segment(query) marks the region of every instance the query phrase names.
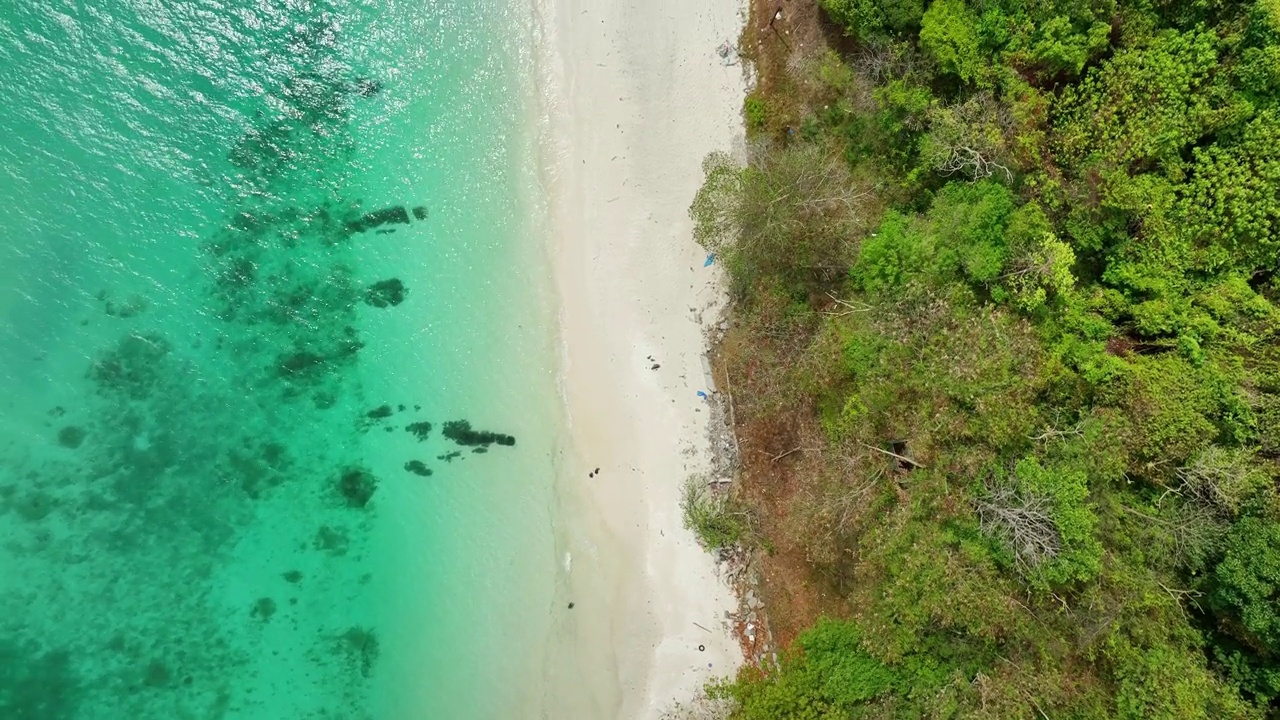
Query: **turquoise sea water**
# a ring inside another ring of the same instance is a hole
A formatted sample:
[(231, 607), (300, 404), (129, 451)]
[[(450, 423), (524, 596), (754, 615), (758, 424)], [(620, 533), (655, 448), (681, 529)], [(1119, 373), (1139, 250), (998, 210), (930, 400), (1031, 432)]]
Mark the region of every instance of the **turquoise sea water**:
[(344, 2), (312, 0), (20, 0), (0, 8), (0, 583), (0, 716), (9, 720), (525, 718), (538, 706), (544, 642), (554, 607), (555, 553), (550, 526), (558, 432), (549, 295), (529, 98), (532, 35), (526, 17), (502, 0)]

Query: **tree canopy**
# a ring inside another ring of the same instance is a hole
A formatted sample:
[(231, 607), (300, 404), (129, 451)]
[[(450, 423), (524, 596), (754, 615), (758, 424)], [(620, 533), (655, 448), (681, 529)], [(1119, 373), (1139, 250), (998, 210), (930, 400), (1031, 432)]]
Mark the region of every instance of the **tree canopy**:
[(801, 48), (761, 35), (747, 162), (716, 155), (692, 211), (700, 241), (723, 256), (731, 282), (734, 322), (717, 353), (730, 377), (744, 458), (734, 502), (766, 571), (763, 592), (775, 632), (790, 643), (777, 666), (752, 669), (716, 688), (742, 718), (931, 717), (1280, 718), (1280, 81), (1280, 3), (1275, 0), (817, 0), (844, 38)]

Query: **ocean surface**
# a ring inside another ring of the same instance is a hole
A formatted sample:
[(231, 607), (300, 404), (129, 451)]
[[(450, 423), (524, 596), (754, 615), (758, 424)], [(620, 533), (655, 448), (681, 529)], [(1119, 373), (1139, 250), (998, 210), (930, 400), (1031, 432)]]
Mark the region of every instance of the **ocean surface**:
[(530, 11), (509, 0), (105, 0), (15, 0), (0, 7), (0, 714), (6, 720), (456, 720), (531, 717), (540, 706), (548, 631), (564, 604), (558, 596), (553, 483), (561, 440), (544, 198), (538, 184)]

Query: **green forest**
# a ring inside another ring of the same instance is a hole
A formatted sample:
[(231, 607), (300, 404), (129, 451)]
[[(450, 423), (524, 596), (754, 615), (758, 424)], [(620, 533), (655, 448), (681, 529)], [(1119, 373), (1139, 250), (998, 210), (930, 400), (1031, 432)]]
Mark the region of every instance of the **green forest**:
[(701, 510), (707, 545), (744, 547), (760, 557), (765, 601), (782, 656), (710, 688), (742, 720), (865, 718), (1280, 718), (1280, 105), (1280, 0), (832, 0), (757, 1), (742, 44), (758, 75), (744, 108), (748, 158), (712, 155), (692, 210), (697, 238), (727, 270), (731, 326), (717, 349), (717, 374), (728, 379), (743, 462), (732, 495)]

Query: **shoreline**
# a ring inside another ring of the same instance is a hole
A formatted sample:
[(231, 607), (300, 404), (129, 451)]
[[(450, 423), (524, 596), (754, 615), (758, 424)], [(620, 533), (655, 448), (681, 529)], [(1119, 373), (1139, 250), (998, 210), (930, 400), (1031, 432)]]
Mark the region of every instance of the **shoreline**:
[(708, 431), (712, 408), (696, 394), (705, 387), (705, 322), (713, 322), (724, 302), (716, 268), (703, 267), (706, 254), (694, 243), (687, 209), (702, 181), (701, 160), (712, 150), (732, 151), (743, 143), (740, 110), (746, 84), (741, 65), (725, 65), (715, 51), (724, 42), (736, 43), (744, 15), (739, 0), (724, 0), (707, 9), (669, 0), (643, 5), (589, 4), (581, 0), (543, 0), (538, 6), (543, 172), (550, 205), (550, 253), (559, 303), (560, 378), (567, 432), (558, 486), (563, 595), (575, 608), (554, 607), (546, 705), (564, 716), (652, 718), (691, 698), (711, 678), (732, 675), (744, 659), (725, 614), (738, 610), (738, 599), (718, 573), (716, 561), (683, 526), (678, 500), (685, 477), (710, 471), (712, 459)]

